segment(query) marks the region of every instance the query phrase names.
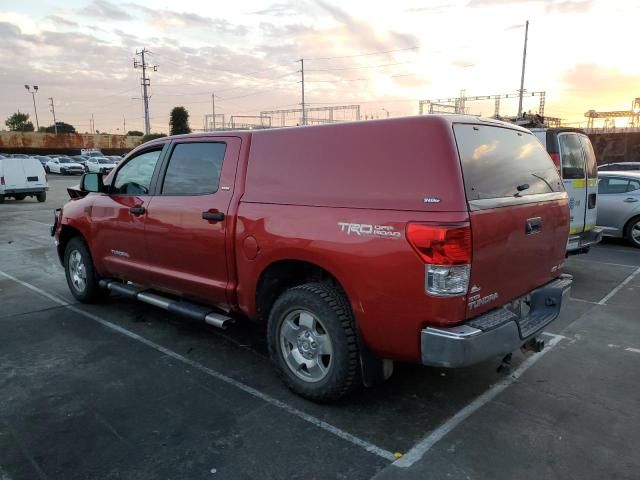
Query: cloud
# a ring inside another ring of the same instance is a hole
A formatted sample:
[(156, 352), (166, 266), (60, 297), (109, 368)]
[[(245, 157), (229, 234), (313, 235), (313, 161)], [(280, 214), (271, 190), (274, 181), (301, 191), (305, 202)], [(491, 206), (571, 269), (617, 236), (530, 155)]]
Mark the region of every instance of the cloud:
[(165, 9), (155, 9), (136, 4), (128, 4), (133, 8), (139, 11), (157, 28), (162, 30), (179, 27), (184, 28), (204, 28), (213, 30), (213, 33), (218, 34), (245, 35), (248, 31), (247, 27), (240, 25), (233, 25), (225, 19), (207, 17), (195, 13), (185, 12), (177, 12)]
[(85, 16), (95, 17), (108, 20), (113, 20), (117, 21), (124, 20), (132, 20), (133, 16), (123, 9), (116, 5), (105, 0), (93, 0), (93, 2), (79, 12)]
[(412, 13), (428, 13), (437, 14), (442, 13), (447, 10), (455, 7), (457, 5), (449, 3), (450, 4), (429, 5), (431, 6), (414, 7), (406, 9), (407, 12)]
[(505, 6), (510, 5), (535, 4), (544, 6), (545, 13), (554, 13), (567, 14), (586, 13), (591, 9), (593, 0), (469, 0), (466, 6), (471, 7)]
[[(392, 31), (381, 35), (367, 22), (355, 19), (344, 10), (323, 0), (316, 0), (316, 4), (342, 26), (340, 33), (345, 44), (353, 45), (354, 41), (359, 46), (364, 49), (376, 51), (380, 51), (413, 46), (419, 43), (417, 37), (411, 34), (394, 32)], [(332, 32), (323, 31), (322, 36), (329, 35)]]
[(49, 20), (58, 26), (63, 27), (68, 27), (72, 28), (77, 27), (80, 25), (78, 23), (64, 18), (56, 15), (50, 15), (45, 18)]
[[(610, 69), (594, 64), (578, 64), (565, 72), (562, 79), (569, 93), (585, 97), (595, 97), (600, 95), (605, 92), (626, 92), (637, 91), (637, 87), (640, 83), (640, 75), (632, 75), (616, 69)], [(629, 95), (629, 102), (633, 99)]]
[(299, 7), (301, 3), (287, 2), (281, 3), (276, 3), (269, 6), (264, 9), (252, 12), (251, 13), (255, 15), (270, 16), (278, 17), (295, 16), (299, 15), (302, 13)]

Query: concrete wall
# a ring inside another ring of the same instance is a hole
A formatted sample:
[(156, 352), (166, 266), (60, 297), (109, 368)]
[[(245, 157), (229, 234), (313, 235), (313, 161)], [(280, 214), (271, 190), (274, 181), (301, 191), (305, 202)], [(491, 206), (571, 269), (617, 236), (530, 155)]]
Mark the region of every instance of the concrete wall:
[(596, 152), (596, 157), (599, 164), (616, 162), (633, 161), (640, 161), (640, 132), (622, 132), (618, 133), (588, 133)]
[(79, 154), (79, 148), (100, 148), (104, 154), (122, 154), (131, 150), (141, 143), (141, 137), (103, 134), (59, 134), (27, 132), (19, 132), (1, 131), (0, 136), (0, 152), (44, 154), (52, 153), (67, 154)]

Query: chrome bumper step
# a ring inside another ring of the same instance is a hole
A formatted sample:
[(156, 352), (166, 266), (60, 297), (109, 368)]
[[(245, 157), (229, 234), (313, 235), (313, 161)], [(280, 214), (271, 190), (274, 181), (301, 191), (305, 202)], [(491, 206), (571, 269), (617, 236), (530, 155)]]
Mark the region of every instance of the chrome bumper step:
[(155, 306), (198, 322), (203, 322), (218, 328), (224, 329), (233, 319), (214, 310), (206, 306), (181, 300), (176, 300), (142, 287), (110, 280), (100, 280), (99, 284), (101, 288), (106, 288), (125, 297), (133, 299)]

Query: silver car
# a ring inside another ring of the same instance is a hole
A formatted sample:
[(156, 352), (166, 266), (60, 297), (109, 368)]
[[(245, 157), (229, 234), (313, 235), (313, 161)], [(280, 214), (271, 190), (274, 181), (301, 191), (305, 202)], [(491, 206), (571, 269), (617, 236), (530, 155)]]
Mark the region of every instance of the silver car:
[(640, 248), (640, 172), (618, 171), (598, 172), (598, 192), (597, 225), (603, 227), (603, 235), (612, 237), (625, 238), (635, 247)]

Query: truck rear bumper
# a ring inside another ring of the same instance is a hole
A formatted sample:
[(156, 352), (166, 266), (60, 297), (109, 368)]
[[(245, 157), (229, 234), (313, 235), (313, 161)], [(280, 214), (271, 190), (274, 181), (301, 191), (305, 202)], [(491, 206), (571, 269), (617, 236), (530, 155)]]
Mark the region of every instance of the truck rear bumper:
[(602, 241), (603, 231), (602, 227), (594, 227), (595, 228), (570, 236), (567, 243), (567, 251), (570, 253), (581, 253), (585, 249)]
[(454, 327), (449, 328), (427, 327), (421, 331), (421, 356), (423, 365), (453, 368), (469, 366), (499, 355), (505, 355), (516, 350), (558, 317), (563, 303), (570, 293), (572, 278), (569, 274), (561, 277), (506, 305)]
[(47, 187), (28, 187), (24, 188), (9, 188), (4, 190), (4, 195), (10, 196), (13, 194), (32, 194), (41, 193), (49, 189)]

